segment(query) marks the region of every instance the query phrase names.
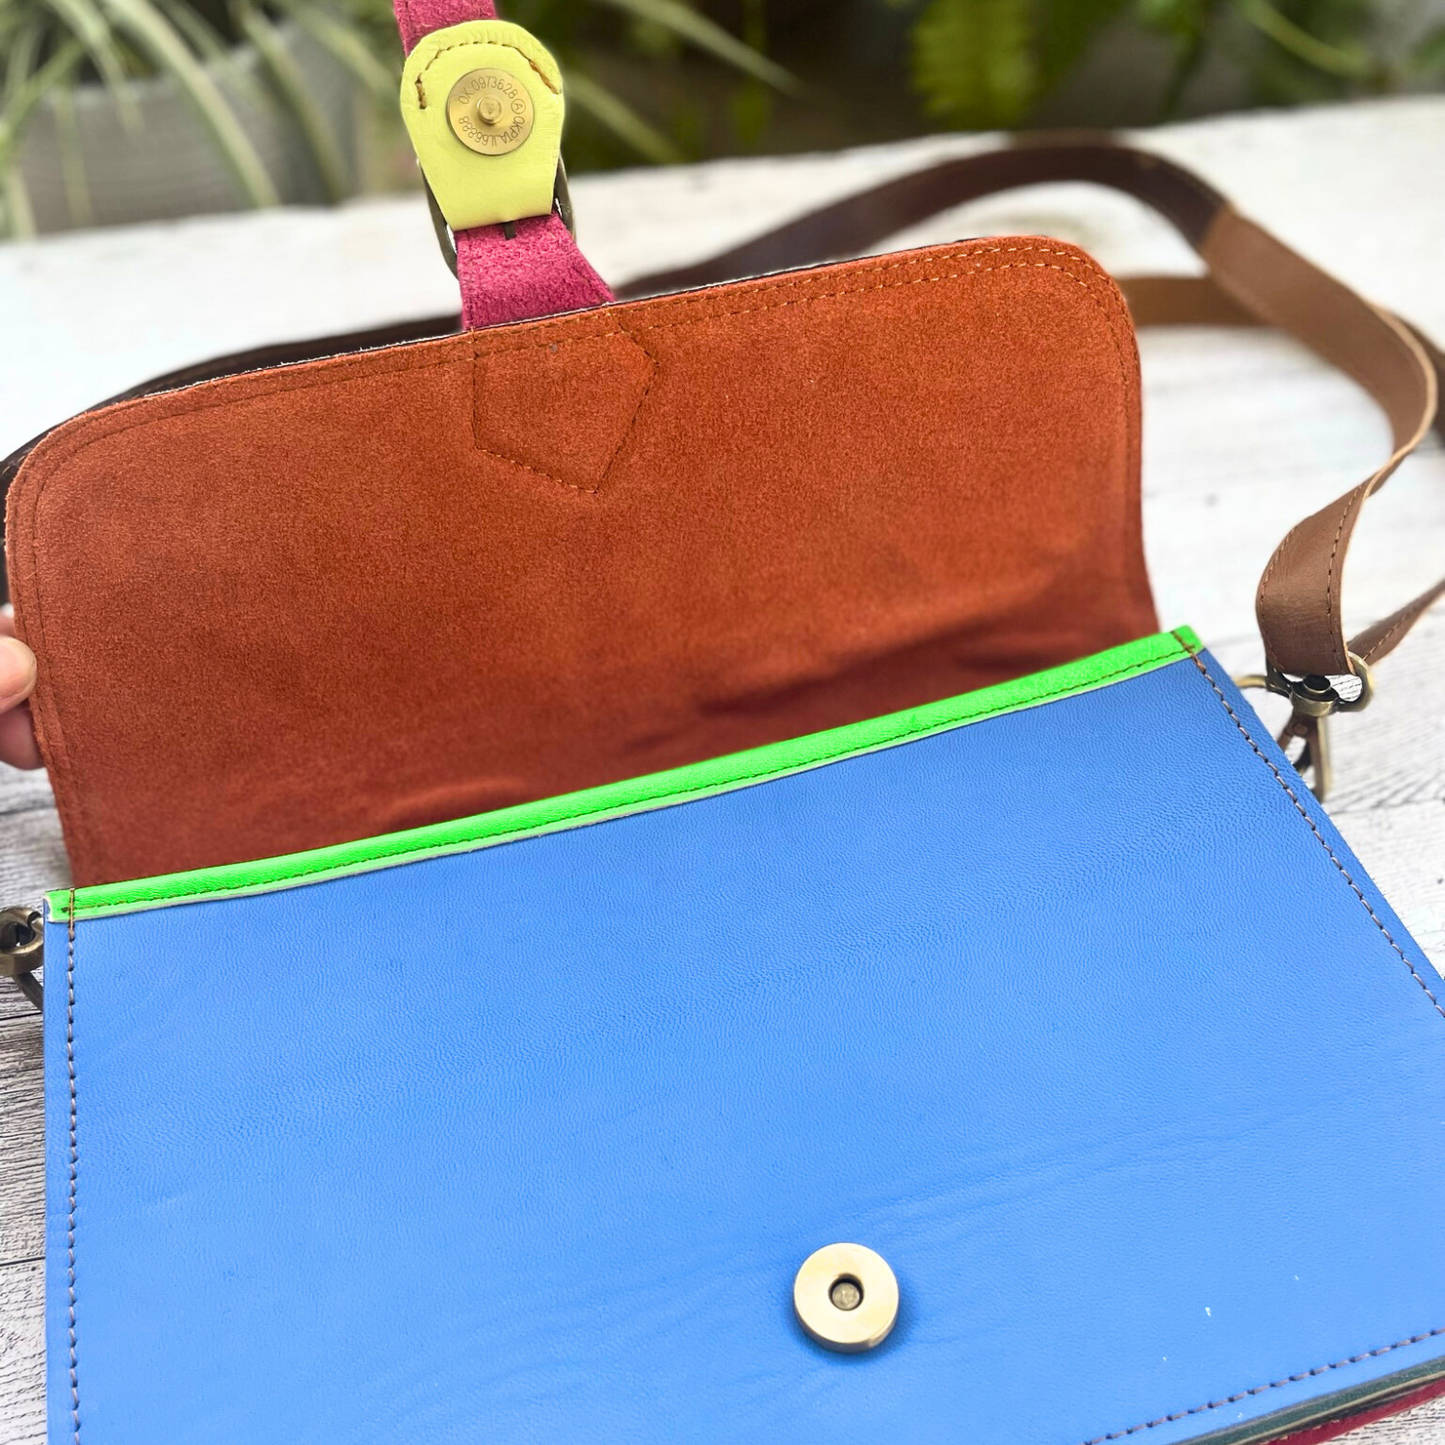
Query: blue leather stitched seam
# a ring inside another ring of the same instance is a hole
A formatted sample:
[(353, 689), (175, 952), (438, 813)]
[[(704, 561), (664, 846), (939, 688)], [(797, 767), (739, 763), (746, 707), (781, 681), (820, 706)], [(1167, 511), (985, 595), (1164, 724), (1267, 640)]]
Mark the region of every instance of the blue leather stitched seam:
[(1172, 1414), (1083, 1442), (1083, 1445), (1102, 1445), (1150, 1429), (1246, 1399), (1289, 1384), (1295, 1383), (1430, 1339), (1445, 1335), (1445, 1326), (1344, 1359), (1288, 1376), (1284, 1379), (1252, 1388), (1216, 1401)]
[[(102, 917), (114, 911), (140, 906), (156, 907), (211, 900), (235, 894), (257, 894), (329, 879), (522, 840), (531, 836), (670, 806), (699, 794), (721, 793), (902, 744), (914, 738), (945, 732), (1090, 691), (1107, 682), (1144, 674), (1194, 656), (1194, 644), (1179, 629), (1169, 634), (1179, 644), (1180, 654), (1169, 660), (1147, 659), (1090, 679), (1086, 685), (1066, 687), (1020, 704), (1010, 703), (947, 723), (930, 722), (903, 730), (879, 744), (822, 755), (802, 765), (765, 768), (728, 779), (679, 788), (633, 804), (610, 803), (564, 816), (550, 823), (527, 825), (510, 833), (419, 846), (346, 864), (324, 859), (260, 882), (250, 880), (174, 894), (142, 894), (104, 898), (87, 917)], [(69, 890), (68, 917), (75, 918), (75, 890)]]
[(73, 1440), (80, 1445), (80, 1422), (77, 1357), (75, 1220), (78, 1165), (76, 1079), (74, 1055), (74, 968), (76, 931), (73, 904), (74, 892), (72, 888), (72, 914), (67, 933), (66, 1004), (66, 1046), (69, 1100), (68, 1164), (67, 1262), (69, 1379), (72, 1401)]
[(1394, 952), (1406, 966), (1441, 1018), (1445, 1020), (1445, 1008), (1399, 945), (1323, 835), (1296, 793), (1276, 766), (1260, 749), (1197, 654), (1191, 654), (1194, 664), (1209, 684), (1227, 713), (1254, 753), (1266, 764), (1338, 871)]
[[(1252, 751), (1269, 769), (1338, 871), (1396, 955), (1402, 960), (1438, 1015), (1445, 1021), (1445, 1008), (1397, 942), (1319, 829), (1297, 794), (1275, 764), (1260, 748), (1197, 653), (1190, 652), (1191, 659)], [(1085, 1441), (1082, 1445), (1100, 1445), (1234, 1403), (1253, 1396), (1379, 1356), (1429, 1339), (1445, 1336), (1445, 1325), (1408, 1338), (1226, 1397)]]

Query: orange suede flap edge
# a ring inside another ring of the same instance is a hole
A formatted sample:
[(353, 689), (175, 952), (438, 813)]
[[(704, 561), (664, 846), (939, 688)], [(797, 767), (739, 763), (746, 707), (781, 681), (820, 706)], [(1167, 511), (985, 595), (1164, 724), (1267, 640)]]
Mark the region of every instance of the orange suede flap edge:
[(934, 700), (1091, 653), (1156, 630), (1139, 535), (1139, 370), (1131, 323), (1117, 288), (1082, 251), (1055, 241), (1021, 238), (960, 243), (222, 379), (107, 407), (58, 428), (27, 457), (9, 493), (8, 554), (18, 629), (40, 658), (33, 711), (79, 885), (298, 851), (612, 781)]

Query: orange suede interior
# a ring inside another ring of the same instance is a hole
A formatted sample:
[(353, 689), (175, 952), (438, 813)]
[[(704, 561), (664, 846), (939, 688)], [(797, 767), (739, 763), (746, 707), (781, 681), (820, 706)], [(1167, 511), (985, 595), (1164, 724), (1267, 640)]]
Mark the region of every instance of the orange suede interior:
[(79, 885), (269, 855), (454, 817), (659, 769), (939, 698), (1096, 651), (1155, 630), (1140, 536), (1138, 361), (1129, 317), (1115, 285), (1079, 250), (1051, 240), (972, 241), (244, 375), (111, 406), (59, 427), (27, 457), (10, 492), (7, 542), (18, 629), (40, 658), (34, 714)]

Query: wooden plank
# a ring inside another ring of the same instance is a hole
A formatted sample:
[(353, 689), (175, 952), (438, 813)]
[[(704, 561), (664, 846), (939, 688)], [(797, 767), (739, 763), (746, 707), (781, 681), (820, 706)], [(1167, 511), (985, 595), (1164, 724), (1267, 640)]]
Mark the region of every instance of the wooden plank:
[(43, 1299), (44, 1271), (40, 1259), (0, 1267), (0, 1445), (43, 1445), (45, 1431)]
[(44, 1189), (42, 1037), (39, 1016), (34, 1015), (0, 1021), (0, 1162), (0, 1266), (42, 1255), (44, 1248)]
[(1445, 1440), (1445, 1397), (1429, 1402), (1412, 1410), (1382, 1421), (1367, 1429), (1351, 1433), (1348, 1437), (1347, 1445), (1441, 1445)]

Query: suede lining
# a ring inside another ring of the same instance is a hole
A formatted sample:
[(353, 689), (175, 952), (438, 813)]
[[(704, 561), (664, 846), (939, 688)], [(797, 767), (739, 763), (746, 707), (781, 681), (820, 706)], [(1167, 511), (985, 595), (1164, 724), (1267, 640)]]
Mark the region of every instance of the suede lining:
[(212, 381), (90, 413), (52, 432), (25, 460), (10, 492), (7, 534), (18, 630), (41, 659), (34, 711), (79, 886), (264, 857), (421, 825), (634, 776), (932, 701), (1100, 651), (1156, 630), (1140, 541), (1138, 361), (1127, 311), (1115, 285), (1076, 247), (1027, 237), (932, 248)]

